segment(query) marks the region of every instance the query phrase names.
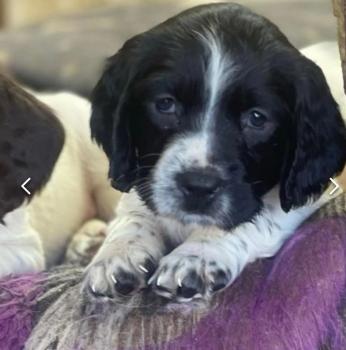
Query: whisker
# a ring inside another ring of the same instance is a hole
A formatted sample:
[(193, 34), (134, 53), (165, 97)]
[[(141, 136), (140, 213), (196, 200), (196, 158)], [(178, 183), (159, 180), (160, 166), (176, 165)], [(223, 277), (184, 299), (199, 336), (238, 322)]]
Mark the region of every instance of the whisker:
[(254, 185), (253, 184), (263, 183), (263, 180), (257, 180), (259, 181), (255, 181), (248, 184)]
[(151, 153), (147, 154), (138, 158), (143, 159), (149, 157), (159, 157), (160, 155), (160, 153)]

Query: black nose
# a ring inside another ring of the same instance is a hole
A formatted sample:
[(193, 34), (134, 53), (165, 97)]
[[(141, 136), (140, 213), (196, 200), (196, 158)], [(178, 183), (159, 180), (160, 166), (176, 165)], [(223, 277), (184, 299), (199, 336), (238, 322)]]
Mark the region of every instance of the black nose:
[(179, 187), (184, 194), (188, 196), (198, 196), (203, 197), (207, 196), (209, 197), (215, 194), (219, 189), (221, 184), (221, 180), (215, 171), (210, 169), (198, 169), (194, 170), (186, 171), (183, 173), (178, 174), (176, 179)]

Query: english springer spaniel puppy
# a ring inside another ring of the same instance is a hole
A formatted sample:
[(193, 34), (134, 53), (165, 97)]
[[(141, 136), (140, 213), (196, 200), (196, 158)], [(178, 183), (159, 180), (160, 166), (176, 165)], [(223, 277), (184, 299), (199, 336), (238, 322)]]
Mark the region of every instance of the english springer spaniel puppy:
[(219, 3), (192, 8), (143, 33), (132, 38), (111, 58), (93, 93), (91, 127), (93, 136), (103, 148), (110, 161), (109, 175), (115, 188), (125, 192), (118, 208), (118, 216), (108, 227), (106, 240), (86, 271), (84, 287), (100, 299), (131, 294), (150, 285), (157, 294), (178, 301), (207, 298), (231, 284), (248, 264), (259, 258), (272, 257), (301, 222), (331, 197), (322, 194), (332, 177), (343, 169), (346, 158), (346, 135), (344, 123), (320, 68), (294, 48), (276, 26), (266, 19), (237, 4)]
[[(67, 92), (46, 94), (29, 92), (7, 77), (0, 73), (0, 277), (27, 272), (36, 272), (59, 262), (70, 239), (78, 231), (78, 236), (83, 238), (83, 245), (87, 245), (92, 236), (105, 228), (105, 222), (114, 217), (114, 206), (117, 201), (118, 193), (112, 189), (107, 180), (107, 159), (103, 152), (91, 142), (89, 123), (91, 111), (89, 101)], [(21, 188), (21, 184), (30, 177), (31, 181), (27, 185), (30, 196)]]

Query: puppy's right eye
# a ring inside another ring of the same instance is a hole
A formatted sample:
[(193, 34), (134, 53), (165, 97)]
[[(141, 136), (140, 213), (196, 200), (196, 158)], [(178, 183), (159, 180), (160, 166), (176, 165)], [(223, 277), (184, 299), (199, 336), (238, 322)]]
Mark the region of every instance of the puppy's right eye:
[(160, 94), (151, 99), (148, 106), (149, 108), (149, 117), (154, 124), (159, 128), (163, 130), (173, 130), (179, 127), (180, 123), (180, 118), (182, 114), (182, 107), (180, 103), (171, 95), (167, 94)]
[(156, 99), (155, 103), (155, 107), (158, 112), (164, 114), (175, 114), (176, 112), (176, 103), (174, 98), (170, 96), (164, 96), (157, 99)]

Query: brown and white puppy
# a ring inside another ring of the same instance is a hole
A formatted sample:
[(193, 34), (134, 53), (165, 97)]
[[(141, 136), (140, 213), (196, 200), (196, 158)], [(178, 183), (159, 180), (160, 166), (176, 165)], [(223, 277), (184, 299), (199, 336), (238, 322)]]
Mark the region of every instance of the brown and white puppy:
[[(0, 277), (12, 273), (32, 272), (41, 270), (58, 262), (73, 234), (79, 230), (83, 232), (98, 231), (104, 228), (105, 222), (92, 219), (108, 220), (112, 218), (118, 195), (107, 182), (107, 165), (105, 156), (91, 141), (89, 128), (90, 104), (84, 99), (69, 93), (45, 94), (31, 94), (4, 75), (0, 75), (0, 216), (2, 220), (0, 224)], [(30, 177), (27, 186), (30, 196), (21, 188), (21, 184)]]
[(20, 186), (27, 178), (31, 176), (30, 189), (33, 197), (47, 183), (49, 179), (64, 142), (64, 134), (63, 127), (49, 108), (24, 90), (6, 76), (1, 73), (0, 78), (0, 216), (1, 220), (0, 227), (0, 276), (21, 271), (35, 271), (44, 268), (44, 257), (42, 243), (34, 229), (29, 225), (26, 210), (27, 195)]
[(346, 159), (346, 131), (338, 106), (331, 93), (321, 69), (297, 50), (272, 22), (237, 4), (221, 3), (192, 8), (145, 32), (132, 38), (111, 58), (94, 92), (91, 125), (93, 136), (103, 148), (110, 161), (109, 175), (117, 189), (130, 192), (123, 197), (118, 210), (118, 218), (109, 226), (106, 241), (87, 270), (85, 285), (97, 297), (111, 297), (130, 294), (150, 284), (159, 295), (181, 301), (209, 297), (233, 282), (247, 264), (259, 258), (273, 256), (301, 222), (330, 198), (322, 195), (333, 176), (343, 169)]

